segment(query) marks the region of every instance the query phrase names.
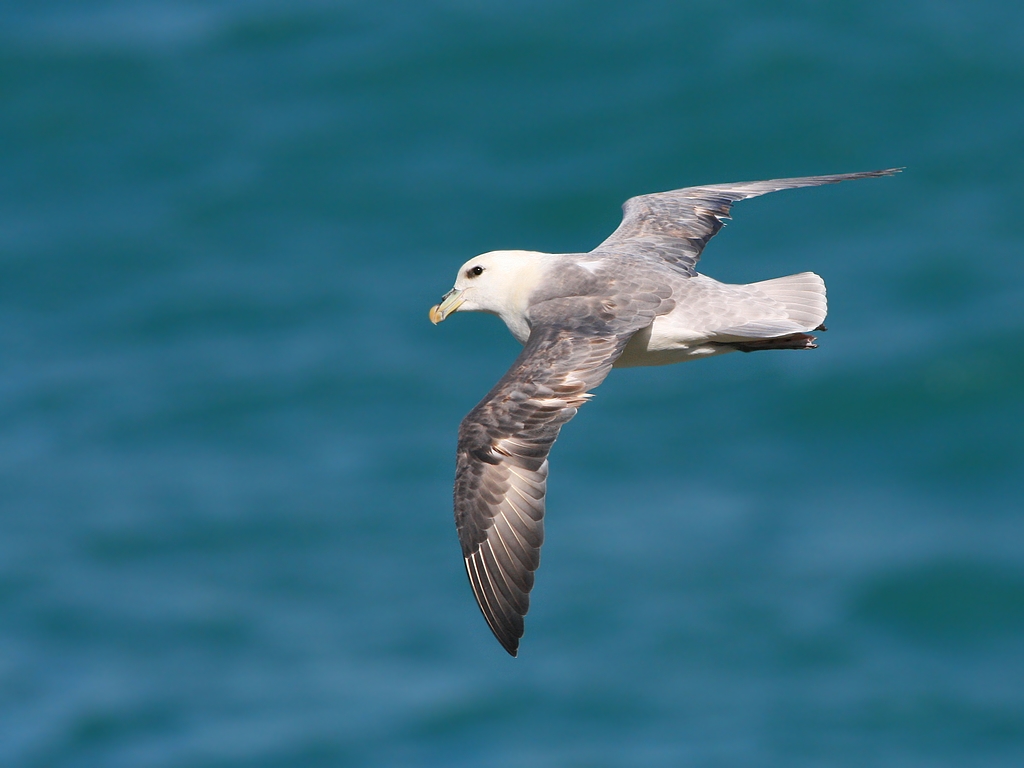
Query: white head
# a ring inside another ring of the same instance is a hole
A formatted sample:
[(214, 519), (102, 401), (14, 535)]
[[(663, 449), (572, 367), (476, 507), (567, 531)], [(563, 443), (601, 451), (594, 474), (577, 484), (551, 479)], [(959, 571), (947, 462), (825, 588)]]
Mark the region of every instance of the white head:
[(529, 334), (529, 328), (525, 318), (529, 297), (542, 280), (547, 254), (527, 251), (494, 251), (482, 254), (469, 260), (460, 268), (453, 289), (443, 297), (441, 303), (430, 309), (430, 320), (437, 324), (456, 311), (480, 311), (500, 315), (515, 337), (524, 343)]

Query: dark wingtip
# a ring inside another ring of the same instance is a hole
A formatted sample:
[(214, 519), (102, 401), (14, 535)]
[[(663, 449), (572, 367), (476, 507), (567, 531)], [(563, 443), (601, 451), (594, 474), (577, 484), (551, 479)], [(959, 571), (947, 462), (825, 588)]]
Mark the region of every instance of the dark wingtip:
[(497, 639), (507, 653), (515, 659), (518, 655), (519, 639), (511, 636), (501, 637), (496, 635)]
[(884, 169), (844, 174), (838, 174), (832, 177), (837, 181), (844, 181), (850, 179), (873, 178), (888, 176), (900, 173), (905, 170), (905, 166)]

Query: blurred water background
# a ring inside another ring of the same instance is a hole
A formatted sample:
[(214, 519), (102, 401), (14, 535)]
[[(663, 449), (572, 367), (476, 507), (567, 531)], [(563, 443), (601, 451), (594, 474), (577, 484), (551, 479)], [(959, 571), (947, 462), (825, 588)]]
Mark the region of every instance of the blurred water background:
[[(0, 5), (0, 765), (28, 768), (218, 766), (1019, 766), (1024, 764), (1024, 520), (1022, 512), (1024, 385), (1024, 5), (1017, 2), (704, 3), (424, 2), (33, 0)], [(735, 206), (734, 220), (705, 251), (702, 272), (739, 283), (813, 269), (829, 283), (829, 329), (816, 353), (739, 354), (683, 366), (614, 372), (553, 451), (545, 554), (519, 660), (509, 659), (490, 635), (468, 590), (450, 512), (456, 425), (509, 365), (518, 347), (496, 317), (462, 314), (435, 329), (425, 317), (467, 257), (492, 248), (587, 251), (614, 229), (626, 196), (694, 184), (873, 169), (907, 165), (901, 176), (769, 196)]]

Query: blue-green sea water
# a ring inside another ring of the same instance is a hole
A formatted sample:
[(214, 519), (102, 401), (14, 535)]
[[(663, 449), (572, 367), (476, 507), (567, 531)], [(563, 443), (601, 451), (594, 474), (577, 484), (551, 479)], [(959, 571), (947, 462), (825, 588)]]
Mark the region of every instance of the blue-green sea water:
[[(0, 4), (0, 766), (32, 768), (399, 766), (1024, 766), (1024, 4), (927, 0), (904, 2), (329, 2), (325, 0), (17, 0)], [(508, 367), (519, 347), (496, 317), (464, 314), (433, 328), (426, 315), (470, 256), (493, 248), (587, 251), (614, 229), (627, 196), (696, 184), (906, 166), (903, 174), (745, 201), (703, 255), (704, 273), (742, 283), (812, 269), (829, 284), (829, 329), (817, 351), (738, 354), (680, 366), (615, 371), (554, 446), (544, 555), (520, 657), (510, 659), (492, 638), (471, 597), (454, 531), (450, 499), (457, 423)]]

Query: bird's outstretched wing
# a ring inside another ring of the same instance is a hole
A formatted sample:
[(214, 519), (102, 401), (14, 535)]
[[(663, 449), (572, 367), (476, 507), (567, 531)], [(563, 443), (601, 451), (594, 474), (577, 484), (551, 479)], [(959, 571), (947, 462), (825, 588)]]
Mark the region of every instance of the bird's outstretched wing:
[(729, 218), (732, 203), (779, 190), (837, 183), (848, 180), (889, 175), (899, 172), (898, 168), (881, 170), (847, 174), (815, 176), (692, 187), (630, 198), (623, 206), (624, 215), (620, 226), (594, 250), (594, 254), (619, 253), (644, 253), (659, 256), (677, 270), (691, 277), (696, 274), (695, 266), (705, 245), (723, 227), (723, 220)]
[(499, 642), (514, 657), (517, 653), (543, 539), (543, 521), (549, 452), (560, 431), (606, 376), (633, 334), (652, 323), (656, 316), (675, 308), (671, 290), (658, 275), (601, 273), (600, 268), (588, 287), (580, 283), (578, 294), (549, 298), (539, 295), (528, 311), (532, 330), (518, 358), (482, 401), (464, 418), (459, 429), (454, 496), (455, 519), (469, 579), (480, 609)]
[(472, 589), (485, 619), (502, 646), (514, 657), (517, 653), (542, 544), (548, 453), (560, 430), (606, 376), (631, 334), (607, 330), (583, 334), (577, 329), (542, 325), (534, 328), (521, 354), (494, 388), (462, 421), (459, 432), (454, 499), (456, 524)]

